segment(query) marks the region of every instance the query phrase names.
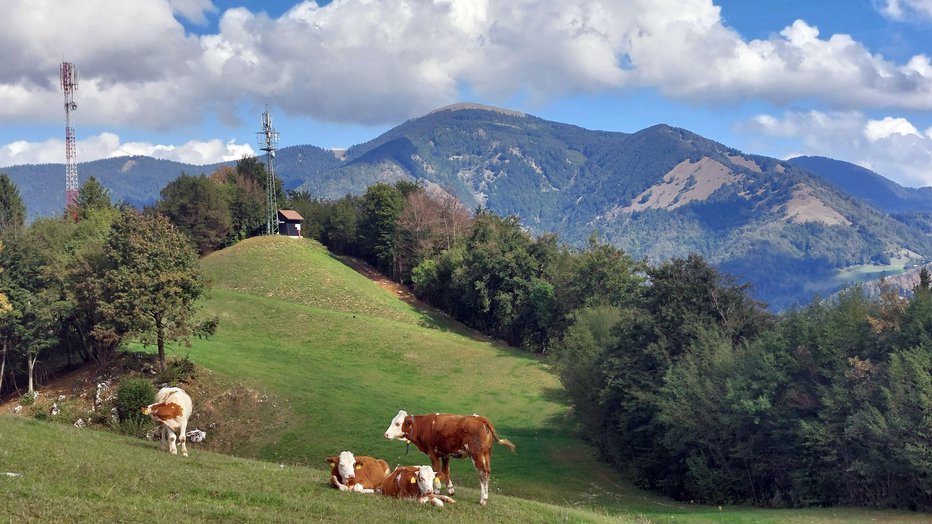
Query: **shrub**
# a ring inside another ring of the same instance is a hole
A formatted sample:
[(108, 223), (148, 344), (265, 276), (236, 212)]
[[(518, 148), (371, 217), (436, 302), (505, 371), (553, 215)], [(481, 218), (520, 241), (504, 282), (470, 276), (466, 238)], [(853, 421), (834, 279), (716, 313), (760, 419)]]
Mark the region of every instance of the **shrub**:
[(196, 376), (194, 364), (186, 354), (184, 357), (176, 357), (172, 359), (167, 363), (166, 370), (159, 374), (157, 382), (176, 386), (193, 378)]
[(24, 406), (30, 406), (35, 403), (36, 399), (36, 395), (27, 393), (20, 398), (20, 405)]
[(114, 404), (117, 409), (118, 416), (121, 422), (132, 421), (141, 423), (148, 420), (146, 416), (141, 413), (140, 408), (153, 403), (156, 391), (152, 383), (148, 380), (140, 378), (130, 378), (122, 381), (118, 387)]

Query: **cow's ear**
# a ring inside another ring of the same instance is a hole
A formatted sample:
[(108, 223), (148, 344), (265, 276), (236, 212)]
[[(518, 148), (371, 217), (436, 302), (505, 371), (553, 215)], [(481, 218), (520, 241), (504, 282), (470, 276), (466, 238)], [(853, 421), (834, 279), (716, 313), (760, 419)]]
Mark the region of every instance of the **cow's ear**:
[(358, 463), (355, 463), (355, 469), (358, 470), (362, 469), (363, 465), (357, 462)]
[(409, 417), (403, 421), (402, 426), (402, 432), (405, 433), (409, 433), (413, 428), (413, 420)]
[(415, 476), (411, 476), (409, 482), (412, 484), (416, 484), (417, 482), (417, 478)]
[(332, 467), (336, 464), (338, 460), (336, 456), (330, 456), (325, 459), (325, 461)]
[(435, 480), (443, 480), (443, 475), (441, 474), (436, 474), (435, 478), (437, 479)]

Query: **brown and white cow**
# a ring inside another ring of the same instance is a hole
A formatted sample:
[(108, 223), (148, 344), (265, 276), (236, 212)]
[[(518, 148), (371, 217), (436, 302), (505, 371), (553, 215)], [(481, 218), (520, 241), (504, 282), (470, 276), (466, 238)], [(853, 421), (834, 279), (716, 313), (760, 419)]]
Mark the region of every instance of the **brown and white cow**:
[(167, 438), (169, 452), (177, 455), (176, 438), (177, 431), (183, 457), (187, 457), (186, 442), (186, 428), (188, 420), (192, 412), (192, 401), (189, 395), (181, 388), (173, 387), (159, 389), (155, 397), (156, 402), (140, 409), (142, 413), (149, 416), (159, 425), (158, 429), (161, 436), (161, 448), (165, 447)]
[(348, 451), (343, 451), (337, 456), (329, 456), (326, 460), (331, 467), (331, 472), (330, 484), (342, 491), (346, 490), (367, 493), (374, 493), (384, 479), (388, 476), (391, 471), (387, 463), (383, 460), (368, 456), (356, 456)]
[(429, 502), (438, 507), (443, 507), (444, 502), (455, 503), (455, 500), (450, 497), (439, 494), (439, 483), (436, 478), (439, 477), (429, 465), (422, 466), (401, 466), (392, 471), (382, 482), (379, 490), (383, 495), (399, 498), (414, 498), (420, 503)]
[(454, 495), (454, 488), (449, 467), (449, 459), (470, 457), (477, 471), (480, 483), (480, 505), (486, 505), (488, 498), (488, 486), (491, 470), (491, 454), (493, 441), (505, 446), (515, 453), (515, 446), (506, 439), (499, 439), (490, 420), (475, 414), (470, 416), (436, 413), (424, 415), (409, 415), (402, 409), (394, 418), (384, 434), (386, 439), (406, 441), (413, 444), (430, 458), (433, 468), (441, 473), (447, 484), (448, 494)]

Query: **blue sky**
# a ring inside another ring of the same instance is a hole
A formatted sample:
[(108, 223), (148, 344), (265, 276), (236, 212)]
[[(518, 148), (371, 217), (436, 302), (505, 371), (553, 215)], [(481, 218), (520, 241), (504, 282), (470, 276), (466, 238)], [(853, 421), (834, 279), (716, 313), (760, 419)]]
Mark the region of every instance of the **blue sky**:
[(340, 148), (369, 140), (390, 127), (452, 102), (471, 101), (506, 107), (587, 128), (631, 132), (659, 123), (682, 127), (744, 151), (782, 158), (799, 154), (823, 155), (857, 163), (910, 187), (932, 186), (932, 0), (401, 0), (312, 2), (197, 0), (85, 0), (0, 0), (0, 133), (0, 165), (64, 161), (62, 96), (56, 79), (61, 58), (74, 62), (81, 73), (75, 118), (79, 161), (126, 154), (143, 154), (201, 164), (255, 153), (261, 112), (268, 103), (283, 146), (305, 144)]

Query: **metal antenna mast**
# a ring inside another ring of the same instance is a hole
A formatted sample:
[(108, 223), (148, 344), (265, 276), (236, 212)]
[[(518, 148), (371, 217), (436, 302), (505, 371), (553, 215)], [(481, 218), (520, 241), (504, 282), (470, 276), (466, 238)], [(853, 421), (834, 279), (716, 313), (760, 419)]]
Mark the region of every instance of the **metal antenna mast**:
[(279, 138), (279, 134), (272, 126), (272, 120), (267, 105), (266, 110), (263, 114), (262, 124), (263, 130), (256, 133), (259, 149), (266, 152), (267, 156), (267, 225), (266, 234), (278, 234), (278, 229), (276, 179), (273, 161), (277, 147)]
[(72, 112), (77, 109), (77, 105), (74, 101), (74, 92), (78, 86), (78, 72), (73, 63), (63, 61), (60, 67), (61, 87), (64, 93), (64, 105), (66, 117), (66, 126), (65, 131), (66, 139), (65, 148), (66, 156), (65, 181), (66, 209), (73, 209), (77, 202), (78, 188), (78, 179), (76, 161), (76, 146)]

